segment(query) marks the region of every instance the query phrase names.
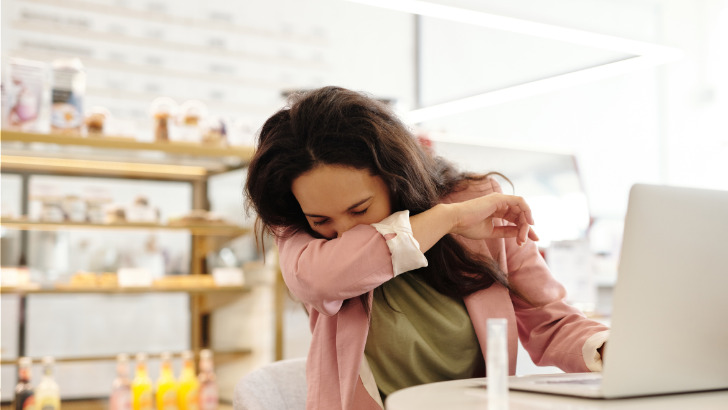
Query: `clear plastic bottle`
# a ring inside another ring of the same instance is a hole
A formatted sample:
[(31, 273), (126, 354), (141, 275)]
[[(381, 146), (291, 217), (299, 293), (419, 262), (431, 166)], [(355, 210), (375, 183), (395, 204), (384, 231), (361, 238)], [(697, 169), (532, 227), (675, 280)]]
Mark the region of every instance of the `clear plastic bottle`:
[(43, 371), (43, 375), (40, 382), (37, 387), (35, 393), (36, 410), (59, 410), (61, 406), (60, 395), (60, 390), (58, 384), (53, 377), (54, 357), (47, 356), (42, 358)]
[(153, 401), (152, 382), (147, 369), (147, 356), (143, 353), (138, 353), (136, 356), (136, 369), (134, 378), (131, 385), (132, 393), (132, 410), (153, 410)]
[(186, 351), (182, 353), (183, 365), (179, 380), (179, 410), (198, 410), (199, 406), (199, 384), (195, 370), (194, 356), (191, 351)]
[(487, 320), (487, 355), (486, 360), (487, 378), (486, 378), (488, 398), (488, 410), (508, 410), (509, 405), (508, 398), (508, 368), (509, 370), (507, 344), (508, 326), (507, 319), (501, 318), (492, 318)]
[(15, 388), (15, 391), (12, 408), (15, 410), (35, 410), (34, 394), (34, 390), (31, 383), (32, 377), (32, 369), (31, 371), (32, 360), (28, 357), (20, 357), (18, 363), (18, 382)]
[(156, 386), (156, 410), (178, 410), (178, 385), (173, 372), (171, 359), (172, 357), (170, 353), (164, 352), (161, 356), (161, 368), (159, 377)]
[(214, 410), (218, 409), (219, 397), (218, 387), (214, 370), (214, 365), (211, 351), (207, 349), (203, 349), (200, 353), (199, 370), (198, 380), (199, 382), (199, 406), (200, 410)]
[(129, 369), (129, 357), (126, 353), (117, 355), (116, 377), (112, 384), (112, 390), (110, 398), (110, 410), (131, 410), (132, 405), (131, 392), (131, 383)]

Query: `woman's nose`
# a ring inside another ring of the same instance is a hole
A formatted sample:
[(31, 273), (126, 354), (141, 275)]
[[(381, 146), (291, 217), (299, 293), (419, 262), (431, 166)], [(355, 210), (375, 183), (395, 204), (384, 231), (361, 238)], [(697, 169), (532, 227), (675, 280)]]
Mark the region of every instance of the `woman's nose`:
[(336, 234), (337, 238), (341, 236), (342, 234), (355, 226), (356, 226), (356, 221), (352, 218), (345, 218), (338, 222), (335, 227)]

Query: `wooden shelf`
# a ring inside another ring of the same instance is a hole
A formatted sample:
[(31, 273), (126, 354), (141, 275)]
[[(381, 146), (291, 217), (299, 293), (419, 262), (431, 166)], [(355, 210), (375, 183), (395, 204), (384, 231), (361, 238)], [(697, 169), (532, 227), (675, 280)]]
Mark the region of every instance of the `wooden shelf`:
[(2, 142), (11, 141), (30, 143), (48, 143), (52, 144), (82, 146), (109, 149), (138, 150), (145, 150), (184, 155), (216, 157), (231, 157), (239, 159), (247, 163), (252, 156), (254, 151), (253, 147), (232, 146), (232, 147), (205, 145), (197, 143), (177, 142), (146, 142), (138, 141), (132, 138), (108, 136), (98, 137), (85, 137), (78, 135), (32, 133), (6, 130), (2, 130), (0, 139)]
[(252, 288), (245, 286), (201, 286), (197, 287), (183, 286), (161, 286), (139, 287), (102, 287), (59, 285), (59, 287), (49, 288), (15, 287), (9, 287), (5, 286), (0, 288), (0, 294), (75, 294), (79, 293), (90, 294), (128, 294), (151, 293), (169, 293), (182, 292), (192, 294), (202, 294), (235, 293), (241, 294), (250, 292)]
[[(212, 349), (215, 365), (246, 357), (252, 353), (252, 349), (220, 350), (216, 350)], [(56, 357), (55, 360), (58, 363), (81, 362), (108, 361), (116, 361), (116, 355), (110, 355), (108, 356), (69, 357)], [(1, 360), (0, 364), (7, 365), (12, 365), (17, 364), (17, 360)], [(148, 358), (157, 358), (161, 357), (161, 353), (146, 353)]]
[[(63, 399), (61, 400), (63, 410), (109, 410), (109, 399), (106, 397), (102, 397), (98, 398), (94, 397), (93, 398), (71, 399)], [(229, 401), (221, 400), (218, 404), (218, 410), (234, 410), (233, 404)], [(15, 410), (11, 401), (1, 403), (0, 410)]]
[[(78, 176), (92, 176), (200, 182), (205, 182), (210, 176), (246, 167), (255, 150), (251, 147), (238, 146), (226, 147), (184, 142), (141, 142), (132, 138), (108, 136), (100, 137), (85, 137), (78, 135), (31, 133), (6, 130), (1, 130), (0, 140), (3, 144), (0, 168), (3, 172), (30, 173), (38, 173)], [(53, 144), (54, 149), (49, 149), (46, 144)]]
[(125, 223), (99, 224), (76, 222), (57, 222), (27, 221), (5, 218), (0, 219), (0, 225), (5, 228), (23, 230), (46, 230), (89, 229), (120, 230), (145, 229), (154, 230), (178, 230), (187, 231), (195, 235), (214, 236), (225, 236), (232, 237), (244, 235), (251, 232), (250, 228), (241, 227), (236, 225), (224, 224), (167, 225), (163, 224), (147, 223)]

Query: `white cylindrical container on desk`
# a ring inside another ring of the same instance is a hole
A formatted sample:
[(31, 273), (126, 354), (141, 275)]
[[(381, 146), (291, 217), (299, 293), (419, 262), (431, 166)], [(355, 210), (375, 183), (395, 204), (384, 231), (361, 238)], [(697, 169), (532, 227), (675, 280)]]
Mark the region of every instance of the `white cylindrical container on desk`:
[(487, 354), (486, 361), (488, 404), (488, 410), (508, 410), (508, 374), (509, 370), (508, 361), (507, 336), (507, 320), (503, 318), (494, 318), (487, 321)]

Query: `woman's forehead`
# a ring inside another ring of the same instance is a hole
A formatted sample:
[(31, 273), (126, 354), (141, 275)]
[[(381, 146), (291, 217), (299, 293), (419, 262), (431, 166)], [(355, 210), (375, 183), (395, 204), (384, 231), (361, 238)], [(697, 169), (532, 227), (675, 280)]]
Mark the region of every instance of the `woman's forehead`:
[(308, 214), (327, 215), (331, 213), (346, 212), (351, 207), (362, 201), (375, 195), (381, 189), (377, 181), (378, 177), (372, 176), (368, 171), (348, 167), (327, 165), (321, 165), (303, 174), (294, 180), (292, 184), (292, 191), (304, 213)]

